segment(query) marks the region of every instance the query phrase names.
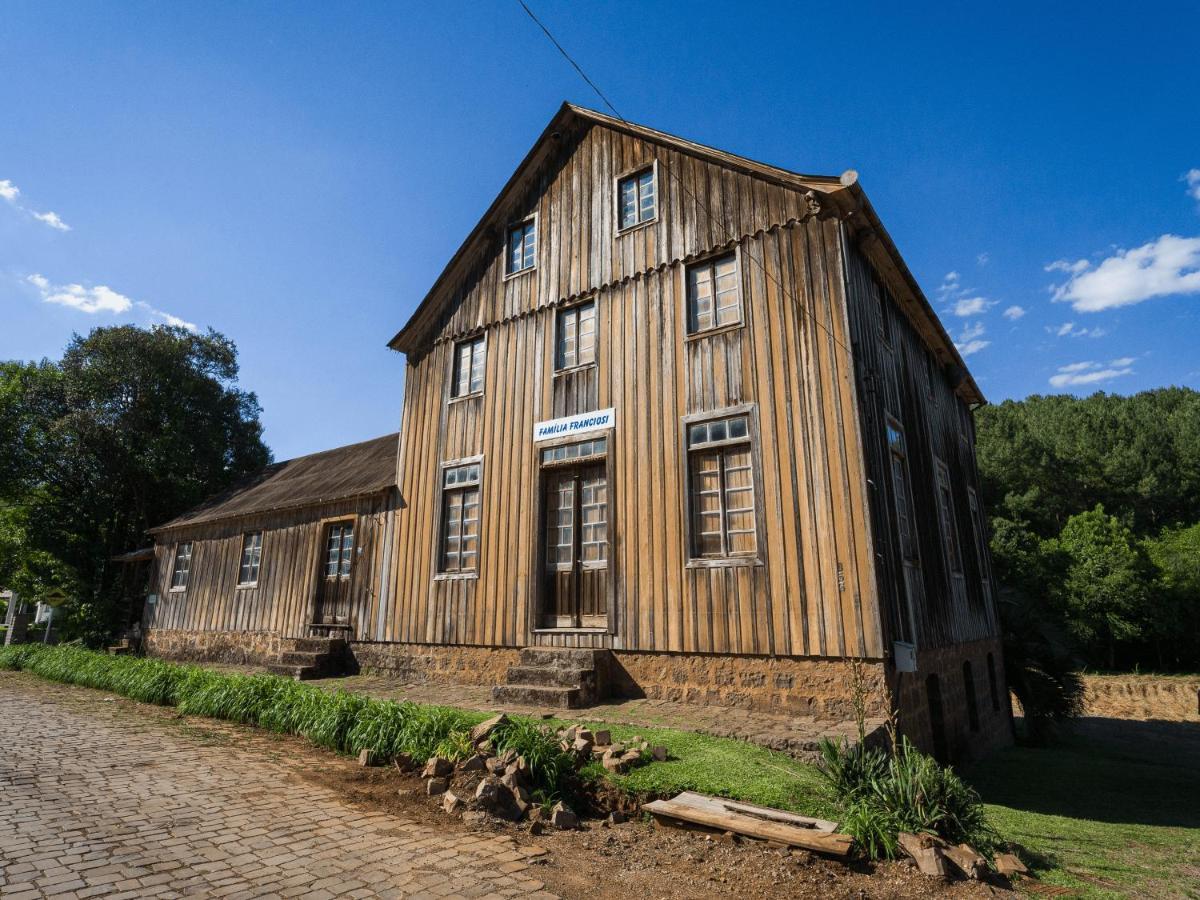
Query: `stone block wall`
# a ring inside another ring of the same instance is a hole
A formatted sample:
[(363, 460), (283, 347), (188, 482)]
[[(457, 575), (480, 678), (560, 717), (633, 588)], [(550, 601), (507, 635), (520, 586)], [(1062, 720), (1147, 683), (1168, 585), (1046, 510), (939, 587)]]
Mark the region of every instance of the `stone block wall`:
[(144, 637), (143, 646), (148, 655), (184, 662), (218, 662), (242, 665), (265, 665), (276, 660), (280, 651), (281, 639), (279, 633), (266, 631), (213, 631), (149, 629)]
[[(957, 763), (982, 757), (992, 750), (1011, 744), (1013, 740), (1011, 708), (1003, 666), (1001, 642), (997, 638), (918, 652), (916, 673), (897, 672), (889, 665), (889, 678), (897, 698), (900, 731), (921, 750), (934, 754), (946, 761)], [(974, 717), (972, 713), (964, 664), (969, 662), (974, 696)], [(995, 677), (995, 693), (989, 676), (988, 659), (990, 653)], [(940, 706), (940, 729), (936, 721), (935, 705)], [(940, 703), (930, 699), (934, 694)]]
[(381, 674), (409, 683), (448, 681), (462, 684), (493, 685), (504, 683), (507, 669), (517, 664), (520, 653), (519, 649), (444, 645), (360, 642), (351, 642), (351, 652), (360, 671), (367, 674)]

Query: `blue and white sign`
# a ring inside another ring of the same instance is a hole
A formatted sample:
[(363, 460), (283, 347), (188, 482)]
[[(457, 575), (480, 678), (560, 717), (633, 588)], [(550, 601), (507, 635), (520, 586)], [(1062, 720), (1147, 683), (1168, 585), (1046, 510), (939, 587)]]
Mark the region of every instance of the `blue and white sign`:
[(534, 430), (534, 442), (562, 437), (566, 437), (615, 427), (615, 414), (613, 408), (601, 410), (535, 423)]

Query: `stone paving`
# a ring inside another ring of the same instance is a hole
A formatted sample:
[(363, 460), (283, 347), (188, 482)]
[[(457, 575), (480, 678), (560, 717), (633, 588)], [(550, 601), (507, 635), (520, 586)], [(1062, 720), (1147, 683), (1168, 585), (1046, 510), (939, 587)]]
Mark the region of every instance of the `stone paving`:
[(437, 830), (386, 813), (354, 807), (327, 788), (302, 781), (285, 760), (235, 746), (209, 744), (201, 737), (146, 716), (99, 692), (49, 683), (25, 674), (0, 672), (0, 895), (7, 900), (32, 898), (273, 897), (325, 900), (336, 897), (552, 897), (530, 873), (526, 855), (506, 836), (468, 832), (463, 825)]

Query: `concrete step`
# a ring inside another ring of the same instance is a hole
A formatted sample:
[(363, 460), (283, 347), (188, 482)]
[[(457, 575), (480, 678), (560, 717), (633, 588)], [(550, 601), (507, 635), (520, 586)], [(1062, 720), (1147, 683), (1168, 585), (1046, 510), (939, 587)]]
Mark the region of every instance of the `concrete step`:
[(564, 648), (526, 647), (520, 651), (520, 665), (524, 667), (533, 667), (554, 666), (578, 669), (597, 669), (601, 660), (608, 651), (588, 648)]
[(514, 666), (507, 669), (506, 680), (507, 684), (522, 685), (572, 687), (594, 687), (596, 678), (595, 670), (548, 666)]
[(578, 708), (584, 704), (581, 690), (576, 687), (533, 685), (506, 684), (493, 687), (493, 697), (495, 701), (527, 706), (561, 708)]
[(280, 654), (278, 662), (283, 665), (294, 666), (305, 666), (322, 667), (330, 663), (330, 654), (321, 652), (289, 651), (285, 651)]
[(318, 667), (309, 665), (289, 665), (281, 663), (267, 665), (267, 670), (272, 674), (291, 678), (298, 681), (319, 677), (320, 672)]
[(286, 652), (321, 653), (330, 654), (343, 652), (345, 648), (345, 641), (339, 638), (297, 637), (299, 638), (287, 638), (283, 640), (282, 650)]

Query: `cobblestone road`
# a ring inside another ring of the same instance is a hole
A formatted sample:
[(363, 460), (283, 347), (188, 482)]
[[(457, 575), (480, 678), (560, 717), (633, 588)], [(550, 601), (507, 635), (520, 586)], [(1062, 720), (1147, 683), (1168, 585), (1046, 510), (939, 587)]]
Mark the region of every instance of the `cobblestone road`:
[(99, 692), (41, 682), (30, 675), (0, 672), (0, 895), (6, 900), (47, 897), (301, 897), (316, 900), (337, 897), (551, 897), (529, 873), (525, 857), (507, 837), (450, 830), (440, 831), (388, 814), (354, 807), (327, 788), (300, 780), (285, 762), (259, 751), (210, 743)]

